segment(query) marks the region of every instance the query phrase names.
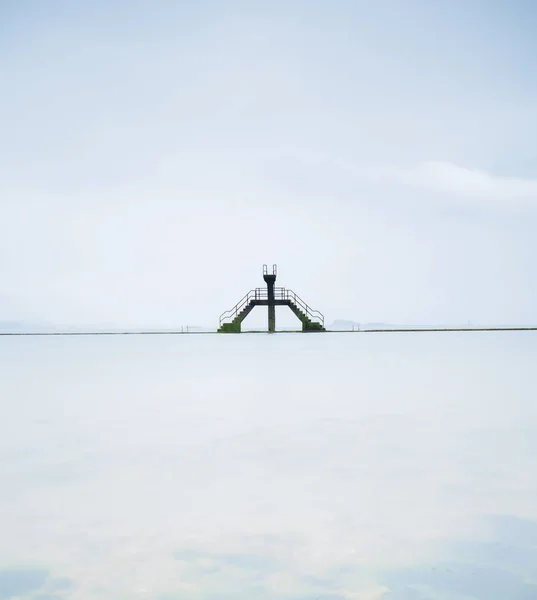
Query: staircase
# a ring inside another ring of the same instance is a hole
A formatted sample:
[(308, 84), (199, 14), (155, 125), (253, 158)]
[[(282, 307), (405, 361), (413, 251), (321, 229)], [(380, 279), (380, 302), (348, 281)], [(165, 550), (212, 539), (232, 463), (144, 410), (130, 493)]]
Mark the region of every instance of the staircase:
[(321, 321), (315, 321), (311, 319), (308, 315), (308, 313), (303, 311), (295, 302), (289, 301), (288, 305), (293, 312), (298, 318), (302, 324), (302, 331), (305, 332), (321, 331), (325, 331), (324, 324), (324, 319)]
[[(312, 309), (294, 292), (285, 288), (274, 288), (274, 306), (288, 306), (302, 323), (302, 332), (315, 332), (326, 331), (324, 327), (324, 316), (318, 311)], [(218, 332), (225, 333), (240, 333), (242, 323), (255, 306), (268, 306), (269, 302), (267, 290), (262, 288), (257, 288), (249, 292), (236, 304), (234, 308), (224, 313), (220, 316), (220, 324)]]
[(221, 316), (220, 321), (220, 326), (217, 332), (226, 333), (241, 333), (241, 323), (248, 315), (255, 306), (256, 305), (252, 299), (240, 312), (236, 313), (235, 317), (230, 321), (224, 323)]

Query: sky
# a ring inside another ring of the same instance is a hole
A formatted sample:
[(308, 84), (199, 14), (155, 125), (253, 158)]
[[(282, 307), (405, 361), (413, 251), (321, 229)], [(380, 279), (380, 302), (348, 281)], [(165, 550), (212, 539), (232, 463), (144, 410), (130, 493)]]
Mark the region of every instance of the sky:
[(0, 320), (68, 326), (152, 327), (211, 326), (250, 289), (262, 285), (261, 265), (278, 263), (278, 284), (292, 289), (331, 320), (412, 324), (537, 324), (537, 285), (533, 276), (537, 206), (537, 45), (534, 34), (537, 5), (531, 1), (431, 0), (220, 2), (204, 0), (195, 3), (166, 0), (76, 3), (67, 1), (5, 0), (0, 2), (0, 211), (3, 226), (0, 238)]

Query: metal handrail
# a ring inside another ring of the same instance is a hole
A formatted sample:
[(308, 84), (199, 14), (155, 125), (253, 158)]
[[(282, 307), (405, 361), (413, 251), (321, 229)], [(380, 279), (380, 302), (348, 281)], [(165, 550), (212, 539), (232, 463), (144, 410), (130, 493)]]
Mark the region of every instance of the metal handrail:
[(285, 299), (292, 300), (302, 309), (309, 318), (317, 320), (324, 326), (324, 315), (320, 311), (311, 309), (293, 290), (285, 290), (286, 295)]
[(235, 318), (240, 311), (249, 303), (252, 298), (252, 295), (256, 296), (255, 295), (256, 290), (250, 290), (233, 308), (221, 314), (219, 320), (221, 326), (224, 320), (231, 318), (231, 317)]
[[(277, 265), (275, 264), (273, 264), (272, 269), (272, 275), (277, 276)], [(268, 275), (268, 268), (267, 264), (264, 264), (263, 267), (263, 275)]]
[[(319, 321), (322, 326), (324, 326), (324, 316), (320, 311), (311, 309), (294, 291), (281, 287), (274, 287), (274, 300), (288, 300), (292, 301), (312, 320)], [(252, 300), (263, 300), (268, 299), (268, 292), (266, 288), (257, 288), (248, 292), (232, 309), (225, 312), (220, 316), (220, 327), (225, 319), (235, 318)]]

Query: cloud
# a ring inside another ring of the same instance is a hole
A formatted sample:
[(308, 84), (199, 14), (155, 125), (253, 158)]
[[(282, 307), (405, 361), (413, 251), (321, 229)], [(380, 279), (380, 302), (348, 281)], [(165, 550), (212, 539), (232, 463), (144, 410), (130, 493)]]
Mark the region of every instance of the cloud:
[(450, 161), (420, 160), (411, 163), (402, 159), (388, 161), (382, 159), (372, 160), (354, 155), (315, 149), (288, 150), (278, 156), (274, 153), (267, 152), (265, 162), (270, 165), (269, 175), (294, 190), (297, 200), (303, 197), (306, 189), (309, 204), (316, 201), (325, 207), (327, 200), (341, 208), (350, 203), (354, 207), (358, 198), (360, 202), (373, 201), (376, 205), (390, 203), (394, 197), (401, 203), (411, 207), (417, 194), (426, 194), (429, 200), (440, 202), (469, 202), (489, 206), (494, 203), (506, 207), (510, 205), (514, 208), (537, 205), (537, 179), (499, 175)]
[(495, 175), (480, 170), (459, 166), (451, 162), (435, 161), (425, 161), (414, 166), (408, 167), (394, 166), (382, 167), (374, 166), (362, 174), (376, 182), (385, 182), (432, 192), (446, 194), (456, 198), (477, 201), (525, 203), (533, 204), (537, 203), (537, 180)]

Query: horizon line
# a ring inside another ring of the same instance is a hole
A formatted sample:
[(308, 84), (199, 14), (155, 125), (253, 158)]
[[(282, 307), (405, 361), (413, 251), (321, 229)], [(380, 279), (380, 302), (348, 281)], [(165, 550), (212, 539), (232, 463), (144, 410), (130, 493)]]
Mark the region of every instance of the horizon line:
[(362, 329), (328, 330), (316, 332), (305, 332), (301, 330), (279, 330), (274, 332), (270, 332), (266, 330), (248, 330), (240, 332), (229, 332), (223, 333), (215, 330), (207, 331), (195, 331), (173, 330), (169, 331), (159, 330), (139, 331), (141, 330), (107, 331), (79, 331), (75, 332), (71, 331), (39, 332), (0, 332), (0, 336), (96, 336), (133, 335), (213, 335), (266, 334), (281, 333), (285, 334), (294, 333), (414, 333), (437, 332), (467, 332), (498, 331), (537, 331), (537, 326), (529, 326), (525, 327), (467, 327), (425, 328), (402, 328), (380, 329)]

